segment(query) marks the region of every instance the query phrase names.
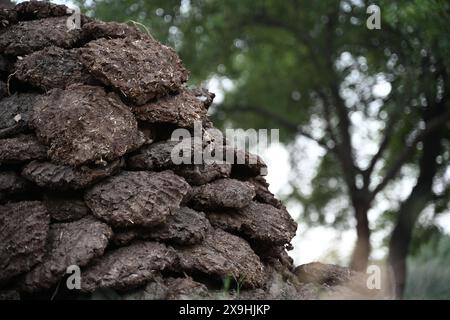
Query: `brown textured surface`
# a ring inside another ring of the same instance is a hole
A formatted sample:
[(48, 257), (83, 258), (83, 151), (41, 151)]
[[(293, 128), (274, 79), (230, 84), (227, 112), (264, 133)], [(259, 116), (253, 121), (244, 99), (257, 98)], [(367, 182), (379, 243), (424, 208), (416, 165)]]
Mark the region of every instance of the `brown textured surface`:
[(12, 277), (27, 271), (42, 259), (45, 253), (45, 248), (49, 225), (49, 217), (43, 204), (39, 202), (20, 202), (18, 203), (10, 203), (0, 207), (0, 283)]
[(67, 7), (63, 5), (59, 5), (53, 4), (49, 2), (43, 1), (28, 1), (17, 4), (14, 8), (17, 14), (17, 18), (20, 20), (29, 20), (40, 19), (50, 17), (56, 17), (63, 16), (67, 15)]
[(168, 241), (180, 244), (194, 244), (203, 241), (210, 225), (203, 212), (198, 212), (183, 206), (182, 208), (178, 209), (168, 218), (166, 223), (159, 228), (155, 230), (152, 237), (161, 241)]
[(235, 233), (242, 235), (250, 239), (267, 243), (274, 245), (279, 245), (288, 244), (295, 235), (297, 226), (296, 224), (285, 209), (278, 209), (266, 204), (252, 202), (249, 206), (237, 211), (213, 213), (208, 214), (208, 218), (213, 226)]
[(226, 208), (243, 208), (249, 205), (255, 195), (254, 187), (250, 183), (232, 179), (220, 179), (213, 182), (197, 187), (193, 188), (191, 197), (189, 203), (193, 208), (200, 210), (210, 210)]
[(311, 286), (301, 284), (291, 275), (284, 275), (282, 270), (278, 270), (272, 266), (268, 266), (266, 272), (266, 280), (264, 290), (257, 289), (246, 291), (241, 291), (237, 299), (244, 300), (303, 300), (318, 299), (318, 288)]
[(253, 252), (248, 243), (244, 240), (219, 229), (210, 229), (203, 243), (189, 247), (181, 248), (178, 249), (180, 260), (180, 266), (185, 270), (193, 272), (199, 272), (220, 278), (231, 277), (242, 283), (243, 287), (256, 287), (262, 285), (264, 278), (263, 266), (258, 256)]
[(167, 294), (165, 298), (169, 300), (185, 300), (196, 299), (207, 296), (208, 292), (206, 286), (200, 283), (195, 281), (189, 277), (183, 278), (167, 278), (165, 282), (168, 288)]
[(115, 231), (112, 240), (115, 244), (123, 246), (135, 239), (147, 239), (178, 244), (183, 245), (187, 245), (199, 243), (203, 241), (210, 226), (209, 221), (202, 212), (198, 212), (186, 207), (182, 207), (173, 211), (173, 214), (167, 217), (165, 222), (153, 228), (146, 229), (142, 228), (123, 229)]
[(369, 289), (367, 286), (368, 274), (354, 271), (344, 267), (328, 264), (324, 264), (317, 262), (312, 262), (312, 263), (301, 265), (296, 268), (294, 272), (298, 280), (303, 283), (319, 285), (320, 293), (316, 298), (327, 299), (386, 299), (389, 294), (389, 288), (375, 289)]
[[(227, 163), (221, 158), (216, 161), (213, 159), (204, 159), (201, 164), (191, 164), (196, 162), (196, 157), (209, 154), (216, 147), (217, 143), (211, 135), (205, 132), (203, 139), (193, 138), (184, 138), (180, 141), (171, 139), (160, 141), (147, 145), (127, 157), (127, 167), (132, 170), (153, 170), (157, 171), (170, 168), (180, 175), (186, 178), (188, 182), (194, 185), (200, 185), (222, 177), (227, 177), (231, 174), (232, 164)], [(172, 158), (176, 155), (176, 159)]]
[(74, 222), (51, 224), (47, 248), (47, 253), (44, 257), (42, 262), (37, 265), (26, 275), (22, 285), (26, 291), (33, 291), (52, 287), (65, 275), (67, 268), (72, 265), (76, 265), (82, 267), (86, 265), (93, 259), (102, 255), (112, 233), (111, 228), (105, 224), (90, 217)]
[[(249, 239), (253, 250), (255, 251), (264, 263), (271, 263), (274, 261), (282, 261), (283, 266), (284, 266), (290, 270), (294, 270), (294, 264), (293, 259), (289, 256), (288, 251), (292, 250), (292, 246), (289, 244), (285, 244), (275, 245), (271, 243), (258, 241), (253, 239)], [(244, 235), (244, 237), (249, 238)]]
[(12, 25), (13, 24), (17, 23), (17, 12), (14, 10), (9, 9), (11, 8), (0, 8), (0, 31), (3, 29), (8, 27)]
[(69, 90), (53, 89), (41, 103), (35, 107), (31, 121), (36, 130), (38, 137), (46, 144), (50, 146), (49, 154), (52, 159), (62, 164), (78, 166), (85, 163), (94, 162), (111, 161), (137, 148), (144, 143), (143, 135), (137, 130), (137, 123), (129, 109), (113, 94), (106, 94), (102, 88), (89, 86), (71, 86)]
[(226, 145), (224, 153), (229, 151), (226, 151), (230, 148), (234, 150), (234, 155), (235, 155), (234, 159), (233, 174), (238, 177), (242, 177), (247, 178), (261, 175), (262, 176), (267, 175), (267, 166), (263, 160), (259, 156), (240, 149), (227, 146)]
[(8, 195), (8, 196), (23, 192), (29, 187), (29, 182), (23, 178), (19, 176), (16, 172), (12, 171), (0, 171), (0, 201), (3, 195)]
[(207, 287), (201, 283), (194, 281), (191, 277), (175, 278), (171, 277), (165, 278), (157, 276), (143, 288), (122, 296), (122, 299), (127, 300), (188, 300), (205, 298), (209, 296)]
[[(232, 287), (226, 291), (223, 288), (214, 290), (206, 287), (201, 283), (194, 281), (191, 277), (179, 278), (164, 278), (158, 275), (153, 279), (143, 288), (118, 296), (120, 299), (131, 300), (192, 299), (198, 300), (199, 299), (258, 300), (301, 300), (324, 299), (370, 299), (383, 298), (378, 289), (371, 292), (365, 287), (366, 281), (366, 275), (351, 272), (352, 276), (348, 280), (345, 285), (332, 285), (300, 282), (292, 273), (286, 271), (282, 265), (271, 265), (266, 267), (265, 274), (265, 282), (262, 288), (247, 289), (243, 290), (242, 288), (238, 291)], [(319, 269), (324, 267), (331, 269), (337, 266), (314, 263)], [(350, 272), (347, 268), (341, 268), (343, 272)]]
[(20, 300), (20, 295), (18, 291), (12, 290), (3, 290), (5, 291), (0, 291), (0, 301), (15, 300)]
[(325, 264), (314, 262), (312, 263), (306, 264), (299, 266), (295, 269), (295, 273), (297, 277), (301, 282), (308, 283), (314, 283), (332, 285), (342, 284), (343, 283), (349, 281), (353, 273), (350, 269), (334, 265)]
[(135, 170), (152, 170), (157, 171), (166, 169), (173, 166), (173, 163), (171, 159), (171, 153), (174, 147), (180, 143), (177, 141), (172, 141), (163, 141), (150, 144), (145, 146), (141, 148), (136, 152), (129, 156), (126, 162), (128, 168)]
[[(180, 151), (179, 143), (181, 142), (168, 140), (154, 143), (145, 146), (141, 148), (136, 152), (129, 156), (126, 162), (129, 169), (134, 170), (153, 170), (158, 171), (170, 168), (185, 179), (190, 185), (202, 185), (217, 179), (222, 178), (229, 177), (233, 166), (230, 164), (207, 163), (196, 165), (185, 164), (175, 165), (172, 160), (171, 155), (175, 147)], [(191, 155), (194, 153), (191, 139), (182, 141), (191, 151)], [(188, 147), (190, 143), (192, 147)]]
[(188, 74), (174, 50), (159, 43), (149, 38), (138, 40), (131, 38), (106, 40), (108, 39), (100, 39), (89, 43), (82, 50), (82, 60), (88, 69), (92, 74), (106, 85), (111, 86), (128, 100), (139, 105), (144, 104), (154, 98), (160, 97), (172, 92), (176, 92), (187, 79)]
[(79, 60), (79, 49), (75, 49), (67, 50), (52, 46), (31, 54), (18, 61), (16, 65), (16, 70), (15, 77), (20, 80), (47, 91), (53, 88), (59, 88), (63, 89), (72, 84), (95, 84), (95, 80), (87, 71)]
[(53, 220), (61, 222), (68, 222), (77, 220), (82, 218), (90, 213), (90, 210), (85, 203), (83, 199), (82, 195), (70, 193), (69, 192), (65, 193), (57, 192), (59, 193), (49, 193), (45, 194), (44, 203), (46, 207), (48, 212)]
[(85, 188), (119, 171), (121, 164), (121, 160), (117, 160), (105, 166), (83, 166), (79, 168), (73, 168), (69, 166), (58, 165), (48, 162), (33, 161), (23, 168), (22, 174), (24, 177), (33, 182), (40, 187), (43, 187), (53, 189), (80, 189)]
[(4, 53), (8, 55), (14, 55), (18, 56), (25, 55), (52, 45), (64, 48), (72, 48), (81, 40), (81, 30), (76, 30), (68, 31), (66, 24), (67, 17), (52, 17), (54, 18), (26, 21), (22, 21), (6, 29), (0, 31), (0, 53)]
[(269, 204), (279, 209), (281, 209), (284, 207), (281, 201), (275, 198), (275, 197), (269, 190), (269, 185), (266, 181), (264, 177), (259, 176), (248, 179), (247, 181), (251, 183), (255, 188), (256, 194), (255, 200), (256, 200), (263, 203)]
[(102, 38), (111, 39), (128, 37), (129, 38), (133, 37), (138, 39), (147, 37), (136, 28), (123, 23), (111, 22), (106, 22), (95, 20), (90, 22), (86, 23), (82, 26), (82, 33), (84, 41), (89, 41), (96, 40)]
[(111, 288), (119, 290), (129, 290), (137, 287), (152, 279), (157, 271), (163, 270), (173, 266), (177, 262), (177, 257), (174, 250), (162, 244), (155, 242), (137, 242), (127, 247), (123, 247), (113, 251), (108, 252), (93, 265), (82, 271), (82, 290), (91, 292), (99, 288)]
[(5, 163), (3, 164), (20, 163), (25, 162), (33, 160), (39, 160), (47, 158), (47, 148), (38, 141), (34, 135), (21, 135), (13, 138), (0, 139), (0, 164)]
[(183, 198), (189, 190), (189, 186), (183, 178), (176, 176), (173, 172), (167, 171), (158, 173), (142, 172), (127, 172), (123, 171), (119, 175), (110, 178), (96, 185), (86, 193), (85, 198), (86, 202), (94, 214), (98, 217), (117, 227), (142, 226), (148, 227), (157, 225), (165, 221), (168, 215), (178, 208)]
[(197, 99), (201, 101), (206, 109), (208, 109), (212, 104), (215, 97), (215, 94), (211, 92), (210, 92), (205, 88), (202, 87), (198, 88), (194, 88), (189, 90), (195, 95)]
[(193, 128), (195, 122), (204, 122), (207, 112), (207, 104), (202, 99), (196, 96), (196, 92), (188, 89), (181, 89), (180, 93), (175, 95), (169, 95), (150, 103), (140, 106), (134, 107), (133, 111), (138, 120), (150, 123), (171, 123), (183, 128)]
[[(219, 155), (223, 156), (223, 160), (233, 164), (233, 176), (245, 179), (257, 176), (263, 176), (267, 175), (267, 166), (261, 157), (242, 149), (239, 143), (232, 143), (226, 139), (226, 135), (216, 128), (210, 126), (205, 132), (202, 139), (207, 142), (208, 146), (203, 146), (209, 148)], [(208, 125), (204, 123), (204, 126), (208, 127)]]
[(18, 93), (0, 100), (0, 138), (7, 137), (27, 130), (32, 110), (40, 98), (40, 96), (36, 94), (23, 93), (17, 94)]
[(175, 169), (176, 173), (186, 179), (186, 181), (192, 185), (202, 185), (217, 179), (229, 177), (231, 173), (232, 168), (232, 164), (227, 164), (207, 163), (209, 164), (197, 165), (186, 165), (180, 166)]

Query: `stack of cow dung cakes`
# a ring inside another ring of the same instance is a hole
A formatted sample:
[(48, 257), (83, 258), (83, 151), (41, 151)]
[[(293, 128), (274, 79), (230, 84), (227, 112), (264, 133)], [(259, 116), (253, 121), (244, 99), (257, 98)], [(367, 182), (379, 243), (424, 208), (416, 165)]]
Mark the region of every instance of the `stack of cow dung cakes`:
[[(195, 123), (202, 123), (202, 148), (230, 149), (226, 140), (212, 133), (213, 125), (206, 115), (214, 95), (203, 89), (189, 89), (185, 84), (189, 75), (174, 50), (161, 44), (145, 33), (125, 24), (101, 22), (82, 16), (81, 29), (67, 30), (68, 8), (45, 2), (25, 2), (0, 13), (0, 298), (82, 297), (87, 298), (111, 294), (124, 299), (157, 299), (212, 298), (224, 293), (231, 298), (291, 298), (304, 296), (304, 288), (296, 283), (292, 262), (286, 253), (297, 227), (284, 206), (271, 194), (262, 175), (267, 170), (259, 157), (255, 163), (235, 164), (220, 161), (197, 164), (178, 164), (173, 161), (173, 150), (180, 142), (171, 140), (173, 131), (182, 128), (192, 133)], [(80, 268), (80, 289), (70, 290), (65, 287), (69, 267)], [(187, 146), (194, 147), (195, 143), (188, 139)], [(236, 155), (245, 151), (233, 150)]]

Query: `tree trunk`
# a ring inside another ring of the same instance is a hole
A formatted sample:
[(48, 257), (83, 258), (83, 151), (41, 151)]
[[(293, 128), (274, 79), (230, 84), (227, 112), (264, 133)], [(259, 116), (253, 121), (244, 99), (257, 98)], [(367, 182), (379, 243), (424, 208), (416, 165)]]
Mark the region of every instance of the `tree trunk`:
[(371, 205), (363, 201), (354, 201), (353, 205), (355, 210), (357, 238), (356, 244), (353, 253), (351, 263), (351, 268), (358, 271), (366, 271), (369, 257), (371, 249), (370, 240), (370, 231), (368, 218), (367, 213)]
[(421, 212), (425, 207), (427, 202), (427, 198), (426, 194), (430, 192), (417, 185), (416, 187), (405, 202), (401, 206), (397, 222), (392, 234), (389, 245), (389, 252), (388, 261), (393, 273), (393, 283), (394, 285), (396, 298), (402, 299), (405, 288), (407, 268), (406, 264), (406, 260), (408, 253), (409, 245), (411, 241), (414, 226)]
[[(388, 260), (393, 276), (392, 283), (394, 284), (396, 297), (400, 299), (403, 297), (406, 282), (407, 270), (406, 260), (415, 224), (420, 214), (424, 209), (431, 198), (433, 194), (432, 189), (433, 180), (438, 170), (438, 165), (436, 159), (440, 154), (442, 150), (443, 130), (436, 130), (424, 139), (422, 153), (419, 165), (420, 172), (415, 186), (409, 196), (401, 205), (398, 215), (397, 221), (390, 240)], [(433, 117), (428, 116), (425, 120), (427, 122), (433, 118), (438, 117), (445, 111), (444, 104), (435, 107), (431, 112)]]

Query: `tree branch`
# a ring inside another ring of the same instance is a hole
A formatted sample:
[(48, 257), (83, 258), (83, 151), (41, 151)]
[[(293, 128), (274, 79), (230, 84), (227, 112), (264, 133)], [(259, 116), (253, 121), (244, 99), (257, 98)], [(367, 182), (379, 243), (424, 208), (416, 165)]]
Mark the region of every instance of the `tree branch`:
[(412, 156), (416, 148), (417, 144), (423, 140), (427, 135), (442, 127), (450, 118), (450, 110), (441, 116), (433, 119), (429, 121), (427, 127), (415, 136), (411, 143), (402, 151), (394, 163), (388, 171), (382, 180), (374, 189), (371, 193), (371, 200), (373, 200), (378, 193), (383, 190), (390, 181), (395, 178), (398, 173), (405, 162), (406, 163)]
[(390, 143), (393, 132), (398, 119), (398, 113), (390, 118), (385, 130), (382, 141), (381, 142), (377, 152), (376, 153), (372, 158), (367, 169), (364, 170), (364, 174), (366, 181), (367, 179), (366, 184), (369, 185), (370, 183), (370, 178), (376, 165), (381, 158), (384, 152)]
[(318, 139), (314, 137), (300, 126), (297, 124), (279, 115), (264, 108), (255, 106), (237, 106), (235, 107), (221, 108), (226, 110), (228, 112), (242, 112), (258, 114), (258, 115), (269, 118), (292, 132), (292, 133), (301, 135), (312, 141), (316, 142), (320, 146), (329, 151), (333, 151), (333, 148), (329, 147), (326, 142), (322, 139)]
[(326, 130), (329, 134), (335, 146), (338, 146), (338, 141), (332, 125), (331, 114), (330, 105), (328, 99), (326, 95), (321, 88), (320, 90), (316, 90), (321, 99), (322, 99), (324, 111), (324, 116), (326, 123)]
[(296, 40), (298, 42), (308, 49), (308, 54), (310, 60), (319, 72), (323, 69), (321, 62), (316, 58), (320, 56), (320, 50), (318, 51), (314, 45), (311, 38), (306, 30), (299, 30), (294, 26), (287, 24), (285, 20), (271, 17), (266, 13), (260, 12), (253, 17), (252, 16), (253, 20), (249, 20), (245, 23), (248, 25), (254, 24), (263, 26), (268, 27), (280, 29), (291, 33)]
[[(331, 76), (329, 80), (328, 86), (331, 99), (330, 98), (329, 104), (334, 106), (338, 118), (337, 131), (340, 139), (335, 139), (337, 153), (336, 154), (338, 159), (341, 164), (343, 171), (343, 176), (352, 198), (356, 195), (357, 188), (356, 183), (356, 174), (361, 171), (356, 165), (354, 161), (350, 131), (351, 123), (349, 117), (347, 108), (339, 93), (339, 79), (334, 68), (334, 58), (332, 54), (332, 50), (334, 38), (334, 32), (338, 17), (339, 12), (339, 8), (337, 5), (328, 15), (328, 21), (326, 25), (323, 47), (326, 58), (325, 59), (325, 66), (327, 71)], [(326, 96), (327, 92), (323, 94)]]

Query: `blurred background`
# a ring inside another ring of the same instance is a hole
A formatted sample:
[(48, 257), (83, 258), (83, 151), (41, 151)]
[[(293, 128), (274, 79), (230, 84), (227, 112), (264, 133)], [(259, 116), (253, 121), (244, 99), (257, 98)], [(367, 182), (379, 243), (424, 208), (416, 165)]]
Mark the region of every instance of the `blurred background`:
[[(398, 296), (408, 298), (450, 298), (450, 36), (450, 2), (446, 0), (406, 0), (369, 2), (361, 0), (226, 0), (73, 0), (51, 2), (78, 5), (84, 14), (104, 20), (126, 22), (137, 26), (157, 39), (177, 50), (191, 74), (190, 84), (203, 85), (216, 94), (215, 103), (210, 113), (216, 125), (222, 128), (280, 128), (280, 143), (272, 145), (261, 155), (268, 164), (270, 189), (284, 200), (291, 214), (299, 223), (298, 233), (293, 243), (296, 248), (290, 253), (296, 264), (318, 261), (350, 266), (363, 271), (372, 263), (387, 265), (395, 277), (395, 289)], [(380, 17), (380, 29), (368, 29), (366, 21)], [(377, 4), (379, 11), (366, 11), (371, 4)]]

